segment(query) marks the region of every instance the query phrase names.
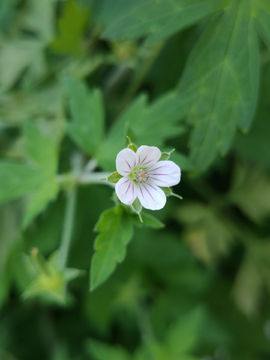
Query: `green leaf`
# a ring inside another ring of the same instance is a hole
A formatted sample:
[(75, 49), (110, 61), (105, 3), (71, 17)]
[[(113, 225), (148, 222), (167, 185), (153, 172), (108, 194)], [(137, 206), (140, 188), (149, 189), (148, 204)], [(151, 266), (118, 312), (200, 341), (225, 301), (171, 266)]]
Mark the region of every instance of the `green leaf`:
[(44, 0), (38, 1), (32, 0), (28, 0), (26, 10), (21, 19), (24, 29), (34, 32), (38, 35), (39, 39), (47, 43), (53, 39), (55, 31), (54, 21), (55, 11), (55, 6), (56, 0)]
[(10, 261), (14, 248), (16, 249), (16, 246), (20, 238), (21, 222), (21, 217), (22, 209), (19, 203), (13, 202), (15, 203), (2, 205), (0, 208), (0, 239), (1, 237), (0, 246), (0, 279), (1, 283), (0, 290), (0, 308), (2, 304), (7, 298), (11, 279), (9, 268), (10, 263), (12, 266), (12, 261)]
[(149, 35), (147, 43), (154, 43), (170, 36), (174, 33), (202, 19), (216, 11), (221, 9), (225, 1), (219, 0), (162, 0), (158, 1), (152, 0), (135, 0), (128, 2), (125, 0), (112, 1), (106, 0), (100, 15), (106, 27), (103, 36), (109, 39), (137, 39), (145, 35)]
[(1, 48), (0, 59), (0, 89), (5, 91), (12, 87), (25, 70), (27, 70), (26, 73), (30, 80), (35, 80), (39, 78), (45, 74), (46, 70), (46, 65), (44, 55), (44, 44), (36, 40), (19, 40), (11, 41), (7, 43)]
[(24, 127), (24, 144), (25, 150), (29, 158), (33, 161), (35, 165), (39, 167), (43, 173), (51, 175), (56, 173), (58, 166), (58, 145), (55, 141), (51, 140), (50, 134), (45, 134), (34, 122), (29, 120), (25, 122)]
[(82, 37), (86, 26), (89, 15), (87, 8), (84, 6), (80, 5), (80, 3), (74, 0), (67, 0), (65, 3), (63, 13), (58, 22), (59, 34), (58, 38), (51, 44), (51, 49), (59, 53), (62, 53), (80, 55), (83, 49), (82, 46), (83, 41)]
[(124, 260), (126, 253), (126, 247), (133, 235), (133, 229), (130, 216), (123, 210), (121, 206), (104, 211), (101, 215), (96, 225), (95, 230), (100, 232), (95, 241), (95, 249), (96, 251), (93, 257), (91, 265), (91, 290), (93, 290), (107, 279), (115, 269), (117, 262), (120, 262)]
[(95, 340), (91, 339), (87, 344), (87, 348), (89, 349), (89, 353), (93, 356), (95, 360), (131, 360), (131, 356), (123, 349), (119, 347), (113, 347)]
[(24, 164), (16, 163), (5, 161), (0, 161), (0, 204), (16, 199), (29, 193), (37, 189), (44, 180), (44, 177), (42, 173), (36, 169), (28, 165)]
[(190, 138), (191, 160), (198, 169), (204, 169), (212, 163), (218, 150), (223, 154), (227, 152), (230, 147), (238, 125), (245, 132), (251, 124), (257, 100), (258, 78), (258, 49), (257, 38), (254, 30), (249, 0), (237, 1), (231, 1), (230, 6), (210, 24), (199, 40), (192, 53), (189, 60), (179, 87), (179, 96), (190, 102), (189, 120), (195, 127)]
[(142, 219), (142, 223), (139, 219), (137, 215), (135, 216), (134, 214), (133, 220), (136, 225), (140, 227), (149, 227), (155, 229), (159, 229), (164, 228), (165, 225), (158, 219), (152, 215), (149, 214), (144, 212), (141, 212), (140, 214)]
[(79, 147), (88, 154), (94, 155), (103, 137), (104, 129), (104, 113), (103, 109), (102, 96), (99, 90), (88, 91), (86, 85), (72, 78), (67, 78), (65, 81), (65, 87), (67, 91), (72, 119), (72, 121), (66, 125), (70, 136)]
[(37, 191), (30, 195), (29, 196), (25, 212), (23, 219), (23, 227), (26, 228), (36, 216), (40, 213), (47, 207), (48, 203), (56, 199), (59, 191), (59, 184), (54, 177), (46, 179), (42, 184)]
[(39, 186), (29, 197), (27, 203), (23, 220), (23, 225), (25, 229), (36, 216), (46, 208), (49, 202), (53, 201), (57, 197), (59, 189), (59, 185), (56, 179), (56, 174), (58, 166), (58, 144), (50, 138), (48, 134), (47, 135), (39, 129), (37, 125), (30, 121), (27, 121), (24, 126), (24, 140), (25, 150), (30, 159), (43, 175), (43, 181), (40, 182)]
[(168, 358), (176, 359), (180, 359), (181, 355), (187, 354), (194, 350), (199, 340), (200, 336), (200, 331), (202, 326), (205, 313), (201, 307), (199, 307), (189, 313), (182, 318), (174, 325), (169, 330), (166, 337), (166, 344), (167, 352), (172, 356)]
[(161, 97), (152, 104), (148, 105), (146, 100), (146, 96), (144, 95), (139, 96), (119, 118), (114, 124), (110, 130), (107, 139), (102, 143), (96, 156), (100, 164), (104, 168), (112, 171), (115, 167), (115, 159), (118, 152), (125, 147), (126, 134), (124, 130), (128, 127), (134, 134), (135, 138), (139, 140), (141, 145), (146, 145), (162, 146), (162, 145), (166, 139), (181, 135), (185, 130), (184, 126), (178, 124), (179, 120), (183, 119), (186, 113), (186, 105), (176, 94), (172, 92)]
[(258, 30), (269, 49), (270, 49), (270, 5), (268, 0), (253, 0), (252, 3), (252, 13), (254, 17), (257, 21)]

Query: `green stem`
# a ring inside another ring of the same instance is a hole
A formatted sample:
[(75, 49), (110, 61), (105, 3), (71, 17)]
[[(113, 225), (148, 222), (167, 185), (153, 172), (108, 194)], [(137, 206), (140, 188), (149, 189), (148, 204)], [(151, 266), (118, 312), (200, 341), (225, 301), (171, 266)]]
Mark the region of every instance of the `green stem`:
[[(61, 271), (66, 267), (72, 236), (74, 224), (75, 212), (76, 208), (77, 192), (77, 182), (69, 189), (68, 193), (66, 207), (65, 212), (63, 229), (60, 247), (59, 252), (59, 267)], [(83, 156), (79, 153), (75, 153), (71, 158), (71, 162), (72, 172), (75, 176), (80, 174), (82, 168), (83, 160)]]
[(63, 230), (61, 241), (59, 252), (59, 267), (61, 270), (65, 268), (67, 263), (70, 246), (72, 237), (74, 222), (75, 211), (76, 207), (77, 191), (77, 186), (73, 186), (69, 191), (66, 205)]

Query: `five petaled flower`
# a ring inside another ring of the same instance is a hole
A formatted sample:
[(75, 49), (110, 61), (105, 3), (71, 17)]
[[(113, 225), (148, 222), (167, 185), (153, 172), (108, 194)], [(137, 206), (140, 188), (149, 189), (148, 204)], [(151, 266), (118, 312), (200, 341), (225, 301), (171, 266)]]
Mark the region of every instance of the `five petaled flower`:
[(154, 210), (158, 210), (164, 207), (166, 202), (166, 196), (164, 192), (160, 187), (170, 187), (180, 183), (181, 172), (179, 166), (171, 161), (159, 161), (162, 152), (156, 147), (140, 146), (136, 152), (135, 152), (129, 148), (124, 149), (119, 152), (116, 159), (116, 168), (118, 173), (123, 176), (117, 183), (115, 189), (117, 195), (121, 202), (127, 205), (131, 205), (137, 197), (144, 208)]

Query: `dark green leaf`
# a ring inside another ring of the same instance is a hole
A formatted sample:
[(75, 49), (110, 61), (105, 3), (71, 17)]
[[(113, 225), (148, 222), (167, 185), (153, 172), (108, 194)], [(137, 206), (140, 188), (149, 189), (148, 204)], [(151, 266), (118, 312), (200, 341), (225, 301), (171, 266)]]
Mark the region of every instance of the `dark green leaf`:
[(105, 168), (112, 171), (115, 167), (115, 159), (117, 154), (124, 146), (126, 137), (125, 130), (127, 126), (131, 129), (134, 134), (136, 139), (140, 140), (140, 145), (148, 145), (161, 146), (166, 139), (181, 135), (184, 131), (184, 127), (178, 124), (179, 120), (183, 119), (186, 112), (186, 104), (174, 93), (168, 93), (160, 98), (151, 105), (147, 105), (146, 98), (143, 94), (136, 99), (124, 113), (120, 116), (111, 129), (106, 140), (99, 149), (97, 156), (100, 164)]
[(257, 99), (258, 77), (258, 47), (257, 40), (253, 25), (249, 0), (239, 1), (232, 1), (230, 5), (222, 15), (217, 16), (202, 35), (191, 55), (180, 84), (179, 94), (182, 99), (187, 98), (190, 102), (189, 121), (196, 126), (190, 138), (191, 158), (197, 168), (203, 169), (210, 165), (214, 159), (218, 150), (223, 154), (227, 152), (230, 147), (236, 131), (237, 125), (245, 132), (250, 125), (253, 117)]
[(137, 39), (142, 36), (149, 35), (147, 43), (153, 43), (159, 41), (188, 26), (208, 16), (215, 11), (222, 9), (224, 1), (220, 0), (163, 0), (159, 1), (151, 0), (136, 0), (128, 2), (124, 0), (113, 1), (107, 0), (102, 9), (101, 15), (106, 27), (104, 34), (104, 38), (115, 39)]
[(51, 44), (51, 48), (55, 51), (59, 53), (63, 53), (79, 55), (82, 51), (82, 45), (83, 41), (82, 36), (85, 29), (86, 25), (89, 15), (86, 7), (84, 7), (74, 0), (67, 0), (65, 3), (63, 13), (59, 20), (58, 24), (59, 32), (58, 38)]
[(123, 349), (119, 347), (114, 347), (100, 342), (92, 339), (87, 343), (87, 348), (89, 349), (89, 353), (93, 356), (95, 360), (131, 360), (131, 356)]

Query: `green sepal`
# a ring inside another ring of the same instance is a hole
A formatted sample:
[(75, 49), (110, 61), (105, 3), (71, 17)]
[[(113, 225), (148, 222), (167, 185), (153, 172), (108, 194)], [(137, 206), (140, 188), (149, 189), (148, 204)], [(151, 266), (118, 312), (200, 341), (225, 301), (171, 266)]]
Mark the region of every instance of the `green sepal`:
[(179, 198), (181, 200), (183, 199), (180, 195), (173, 193), (172, 189), (168, 187), (161, 187), (161, 188), (164, 192), (166, 196), (173, 196)]
[(164, 152), (162, 153), (160, 158), (159, 161), (161, 161), (168, 160), (170, 157), (171, 153), (175, 151), (175, 149), (174, 149), (169, 152)]
[(127, 148), (128, 148), (134, 151), (135, 152), (137, 152), (137, 148), (135, 144), (132, 142), (130, 137), (128, 135), (127, 138)]
[(109, 175), (107, 180), (112, 183), (117, 183), (123, 176), (121, 175), (116, 171), (114, 172)]
[(142, 218), (140, 212), (141, 214), (142, 208), (142, 206), (138, 198), (137, 197), (133, 203), (132, 202), (131, 209), (139, 216), (140, 222), (143, 222)]

